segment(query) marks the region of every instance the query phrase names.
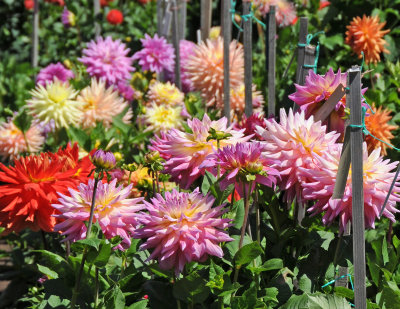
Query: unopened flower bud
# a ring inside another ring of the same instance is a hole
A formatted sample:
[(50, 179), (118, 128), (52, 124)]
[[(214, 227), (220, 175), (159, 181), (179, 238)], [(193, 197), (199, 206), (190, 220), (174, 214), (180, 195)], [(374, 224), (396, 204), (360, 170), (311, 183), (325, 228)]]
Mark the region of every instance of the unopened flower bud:
[(108, 170), (114, 168), (116, 165), (116, 160), (114, 154), (111, 152), (104, 152), (102, 149), (98, 150), (91, 156), (91, 160), (94, 165), (98, 168)]

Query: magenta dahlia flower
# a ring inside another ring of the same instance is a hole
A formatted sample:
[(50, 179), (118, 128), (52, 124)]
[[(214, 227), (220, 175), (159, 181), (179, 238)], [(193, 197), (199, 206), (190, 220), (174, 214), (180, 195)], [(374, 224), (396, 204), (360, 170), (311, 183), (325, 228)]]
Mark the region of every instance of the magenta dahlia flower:
[[(343, 232), (348, 222), (352, 220), (352, 199), (351, 172), (349, 175), (343, 198), (341, 200), (337, 199), (332, 199), (338, 168), (341, 152), (342, 143), (330, 150), (318, 158), (318, 168), (309, 169), (300, 167), (300, 174), (308, 180), (302, 185), (304, 189), (304, 197), (309, 200), (318, 200), (312, 207), (307, 210), (315, 214), (324, 212), (323, 221), (324, 224), (330, 224), (337, 218), (339, 218), (340, 224), (340, 231)], [(363, 145), (363, 167), (364, 171), (363, 175), (365, 224), (367, 228), (374, 228), (375, 219), (378, 217), (394, 177), (395, 173), (390, 171), (396, 168), (398, 162), (394, 162), (390, 163), (390, 160), (385, 160), (380, 155), (380, 148), (376, 149), (368, 156), (367, 146), (365, 142)], [(396, 202), (400, 202), (400, 195), (395, 192), (400, 192), (400, 176), (396, 182), (393, 190), (386, 205), (383, 215), (394, 222), (395, 220), (394, 214), (400, 211), (396, 207)]]
[(63, 24), (66, 28), (75, 26), (76, 23), (75, 14), (67, 9), (65, 6), (61, 16), (61, 20)]
[(65, 68), (64, 65), (59, 62), (57, 63), (53, 63), (42, 69), (40, 71), (37, 76), (36, 83), (43, 86), (46, 86), (46, 82), (53, 82), (55, 78), (62, 82), (66, 82), (75, 77), (74, 73), (72, 71)]
[(208, 255), (212, 255), (222, 258), (223, 252), (218, 243), (234, 240), (223, 230), (230, 226), (231, 219), (222, 219), (221, 217), (226, 211), (223, 206), (212, 207), (215, 200), (211, 195), (203, 196), (198, 188), (191, 193), (179, 192), (174, 189), (170, 192), (165, 192), (165, 198), (159, 194), (149, 202), (144, 202), (148, 212), (139, 212), (138, 217), (139, 222), (143, 224), (143, 228), (137, 229), (134, 234), (134, 238), (146, 239), (145, 243), (141, 245), (140, 249), (154, 249), (147, 260), (157, 259), (161, 269), (170, 269), (174, 268), (177, 275), (183, 271), (185, 264), (192, 261), (203, 262), (207, 259)]
[(239, 129), (245, 129), (244, 134), (247, 136), (251, 135), (252, 136), (253, 136), (259, 140), (261, 139), (261, 136), (258, 134), (257, 127), (258, 126), (265, 129), (266, 127), (266, 122), (270, 120), (268, 120), (260, 113), (254, 113), (249, 117), (248, 117), (244, 114), (241, 121), (237, 124), (235, 124), (235, 128)]
[[(220, 184), (223, 191), (231, 184), (235, 184), (236, 189), (242, 198), (243, 196), (243, 187), (244, 185), (247, 193), (248, 191), (248, 176), (253, 177), (251, 191), (255, 186), (257, 184), (262, 184), (266, 186), (271, 187), (276, 184), (276, 178), (280, 175), (279, 171), (270, 166), (277, 165), (280, 163), (270, 159), (262, 154), (263, 146), (258, 142), (247, 142), (243, 143), (238, 143), (235, 145), (229, 145), (221, 149), (214, 155), (215, 161), (220, 167), (222, 175), (226, 174)], [(207, 160), (203, 167), (207, 167), (207, 162), (211, 162)], [(216, 171), (215, 163), (213, 164), (214, 172)]]
[[(299, 105), (301, 110), (304, 110), (307, 118), (315, 113), (326, 101), (340, 84), (346, 87), (347, 81), (347, 73), (341, 73), (339, 68), (337, 75), (333, 71), (331, 67), (328, 72), (324, 76), (316, 74), (311, 70), (306, 78), (305, 85), (303, 86), (295, 84), (296, 92), (290, 95), (289, 98)], [(337, 104), (335, 109), (331, 114), (326, 123), (329, 131), (332, 130), (342, 133), (344, 132), (344, 121), (346, 100), (345, 95)], [(364, 93), (368, 88), (364, 88), (361, 93)]]
[(159, 37), (156, 33), (153, 39), (147, 34), (145, 34), (145, 38), (141, 40), (143, 47), (143, 49), (135, 53), (133, 57), (134, 60), (139, 60), (139, 64), (143, 71), (149, 70), (153, 72), (160, 73), (164, 70), (170, 71), (174, 71), (174, 65), (175, 53), (174, 49), (172, 45), (168, 43), (164, 37)]
[[(194, 48), (196, 47), (196, 44), (190, 41), (185, 40), (181, 40), (180, 43), (180, 71), (181, 75), (182, 91), (185, 93), (187, 93), (195, 90), (194, 89), (193, 83), (190, 78), (187, 72), (188, 62), (189, 57), (195, 54)], [(168, 81), (174, 82), (175, 78), (174, 70), (170, 71), (166, 71), (166, 76)]]
[(130, 49), (125, 47), (127, 46), (119, 40), (113, 41), (111, 37), (109, 36), (104, 39), (102, 37), (98, 37), (96, 41), (93, 40), (87, 44), (87, 48), (83, 50), (83, 57), (77, 59), (86, 66), (89, 75), (106, 81), (107, 85), (116, 84), (120, 81), (125, 81), (131, 79), (131, 74), (135, 69), (132, 65), (133, 61), (133, 57), (128, 56)]
[(129, 101), (133, 101), (135, 97), (135, 91), (129, 83), (128, 81), (119, 81), (116, 87), (116, 88), (120, 94), (125, 100)]
[(285, 199), (289, 204), (296, 198), (298, 203), (303, 204), (303, 196), (301, 184), (306, 180), (300, 177), (299, 169), (300, 167), (312, 169), (315, 165), (316, 156), (321, 155), (331, 149), (335, 144), (340, 134), (333, 132), (326, 133), (326, 127), (322, 125), (320, 121), (314, 122), (313, 117), (306, 119), (304, 111), (297, 113), (293, 113), (292, 108), (287, 115), (285, 109), (280, 109), (280, 123), (272, 119), (266, 123), (266, 129), (257, 126), (258, 133), (264, 141), (262, 144), (264, 148), (263, 154), (267, 157), (278, 161), (279, 163), (272, 166), (280, 172), (281, 179), (277, 184), (281, 190), (285, 190)]
[(164, 144), (158, 141), (152, 142), (155, 147), (163, 158), (168, 158), (164, 165), (164, 172), (171, 175), (173, 180), (186, 190), (194, 181), (205, 173), (205, 169), (201, 169), (200, 165), (209, 159), (206, 166), (212, 167), (216, 160), (210, 156), (217, 150), (217, 144), (215, 140), (206, 141), (211, 127), (217, 131), (231, 134), (232, 136), (226, 139), (220, 141), (220, 147), (247, 141), (252, 137), (244, 137), (243, 130), (238, 131), (227, 126), (227, 119), (224, 117), (216, 121), (211, 121), (209, 117), (205, 114), (201, 122), (199, 119), (187, 120), (187, 124), (193, 133), (184, 132), (177, 129), (172, 129), (165, 135)]
[[(116, 186), (117, 178), (108, 183), (99, 182), (97, 188), (94, 215), (94, 222), (98, 222), (105, 237), (109, 239), (119, 235), (123, 241), (115, 248), (122, 250), (130, 247), (132, 235), (138, 224), (136, 217), (136, 212), (143, 209), (145, 205), (141, 204), (143, 198), (128, 199), (132, 188), (132, 184), (126, 187), (120, 186)], [(59, 204), (51, 205), (61, 213), (54, 216), (65, 221), (55, 225), (54, 231), (58, 231), (67, 236), (64, 241), (68, 240), (75, 241), (85, 238), (87, 229), (85, 223), (89, 219), (94, 187), (94, 180), (90, 179), (88, 184), (81, 183), (78, 187), (78, 191), (69, 188), (69, 196), (65, 195), (59, 193)]]

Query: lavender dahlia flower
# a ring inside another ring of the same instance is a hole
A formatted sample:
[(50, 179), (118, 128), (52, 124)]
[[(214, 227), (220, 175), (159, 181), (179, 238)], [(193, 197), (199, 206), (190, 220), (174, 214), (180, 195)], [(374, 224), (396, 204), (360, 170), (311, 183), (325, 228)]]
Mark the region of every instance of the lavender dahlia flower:
[(114, 168), (116, 164), (116, 160), (114, 155), (112, 152), (106, 151), (106, 152), (101, 149), (99, 149), (90, 158), (92, 162), (96, 167), (108, 170)]
[(164, 37), (158, 37), (157, 33), (152, 39), (148, 34), (145, 34), (145, 38), (141, 40), (143, 47), (143, 49), (135, 53), (133, 57), (134, 60), (139, 60), (139, 64), (143, 71), (149, 70), (153, 72), (160, 73), (164, 70), (173, 71), (174, 67), (174, 63), (175, 55), (174, 49), (172, 45), (168, 43)]
[(47, 81), (48, 82), (54, 82), (55, 78), (62, 82), (66, 82), (75, 77), (74, 73), (72, 71), (65, 68), (64, 65), (59, 62), (55, 63), (50, 64), (46, 67), (40, 70), (39, 74), (37, 76), (36, 83), (40, 85), (45, 86)]
[(127, 56), (130, 50), (126, 45), (119, 40), (114, 40), (109, 36), (104, 39), (100, 36), (96, 41), (92, 40), (83, 51), (83, 57), (77, 59), (86, 66), (88, 74), (103, 80), (106, 81), (107, 85), (116, 84), (120, 81), (125, 81), (131, 79), (131, 73), (136, 69), (132, 66), (133, 58), (129, 56)]
[[(108, 183), (99, 182), (97, 188), (93, 222), (98, 222), (105, 237), (109, 239), (119, 235), (123, 240), (116, 248), (122, 250), (130, 247), (132, 235), (138, 225), (136, 212), (143, 209), (145, 205), (141, 204), (143, 198), (128, 199), (132, 188), (132, 184), (124, 188), (121, 186), (116, 186), (117, 178)], [(54, 216), (64, 221), (55, 226), (54, 231), (58, 231), (67, 236), (63, 241), (71, 240), (76, 241), (85, 238), (87, 230), (85, 223), (89, 219), (94, 187), (94, 180), (90, 179), (88, 184), (81, 183), (78, 187), (78, 191), (69, 188), (69, 196), (58, 193), (60, 197), (59, 204), (51, 204), (61, 213)]]
[(154, 249), (147, 260), (157, 259), (161, 269), (169, 269), (174, 268), (176, 274), (181, 273), (186, 263), (193, 261), (204, 262), (207, 258), (209, 254), (220, 258), (224, 255), (219, 243), (234, 240), (223, 230), (229, 226), (230, 219), (222, 219), (221, 216), (226, 212), (223, 206), (212, 207), (215, 200), (211, 195), (203, 196), (197, 187), (192, 193), (179, 192), (174, 189), (170, 192), (165, 192), (165, 198), (159, 194), (149, 202), (144, 202), (148, 212), (139, 212), (137, 219), (144, 226), (134, 232), (134, 238), (146, 239), (145, 243), (141, 245), (140, 249)]

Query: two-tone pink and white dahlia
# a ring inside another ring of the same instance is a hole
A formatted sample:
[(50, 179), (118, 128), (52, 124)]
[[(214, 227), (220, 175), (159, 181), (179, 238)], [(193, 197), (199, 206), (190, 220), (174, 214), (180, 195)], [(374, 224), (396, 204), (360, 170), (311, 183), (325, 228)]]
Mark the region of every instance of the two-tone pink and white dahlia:
[[(340, 68), (336, 74), (333, 71), (331, 67), (324, 76), (317, 74), (310, 70), (305, 82), (305, 86), (295, 84), (296, 92), (290, 95), (289, 98), (299, 105), (301, 110), (304, 110), (307, 118), (315, 114), (321, 106), (325, 103), (340, 84), (341, 84), (345, 87), (347, 84), (347, 73), (341, 73)], [(344, 132), (344, 121), (346, 101), (346, 96), (343, 96), (341, 100), (337, 104), (334, 111), (331, 114), (326, 123), (329, 131), (332, 130), (342, 133)], [(368, 88), (364, 88), (361, 93), (364, 93)]]
[(174, 189), (170, 192), (165, 192), (165, 197), (159, 194), (149, 202), (144, 201), (147, 212), (139, 212), (138, 219), (143, 226), (135, 231), (134, 238), (147, 239), (140, 247), (140, 249), (154, 249), (147, 260), (157, 259), (161, 269), (174, 269), (177, 275), (183, 271), (185, 264), (193, 261), (204, 262), (210, 254), (222, 258), (223, 252), (218, 243), (234, 240), (223, 230), (229, 227), (231, 219), (225, 218), (221, 218), (226, 211), (223, 205), (212, 207), (215, 200), (211, 195), (203, 196), (198, 188), (191, 193), (179, 192)]
[(247, 141), (252, 137), (244, 137), (243, 130), (237, 131), (231, 127), (227, 127), (227, 119), (224, 117), (214, 122), (205, 114), (202, 121), (196, 118), (192, 120), (188, 119), (187, 124), (191, 131), (190, 133), (174, 129), (170, 130), (165, 136), (165, 143), (157, 143), (157, 149), (163, 158), (168, 158), (164, 165), (164, 172), (172, 175), (172, 181), (176, 182), (182, 187), (187, 189), (196, 179), (204, 174), (205, 170), (200, 168), (201, 164), (208, 160), (207, 166), (211, 167), (215, 163), (214, 158), (208, 156), (217, 150), (217, 142), (213, 140), (206, 141), (209, 135), (209, 130), (212, 128), (218, 131), (231, 134), (228, 138), (220, 141), (220, 147)]
[[(93, 223), (98, 222), (105, 237), (109, 239), (119, 235), (123, 241), (116, 248), (122, 250), (130, 247), (132, 235), (138, 225), (136, 213), (144, 208), (142, 203), (143, 198), (128, 199), (133, 185), (125, 187), (121, 186), (116, 186), (117, 178), (108, 183), (99, 182), (97, 188)], [(87, 230), (85, 223), (89, 219), (94, 187), (94, 180), (90, 179), (87, 184), (81, 183), (78, 187), (78, 191), (69, 188), (69, 195), (59, 194), (58, 204), (52, 204), (60, 213), (53, 216), (64, 221), (55, 226), (54, 230), (58, 231), (67, 236), (64, 241), (68, 240), (75, 241), (85, 238)]]
[[(343, 197), (342, 199), (332, 199), (340, 159), (342, 143), (340, 146), (331, 149), (318, 158), (318, 168), (304, 168), (300, 167), (300, 174), (308, 180), (303, 184), (304, 192), (304, 197), (309, 200), (316, 200), (317, 202), (307, 210), (315, 214), (324, 212), (323, 221), (324, 224), (330, 224), (338, 217), (340, 224), (340, 231), (343, 232), (348, 222), (352, 221), (352, 188), (351, 171), (349, 175)], [(363, 143), (363, 178), (364, 200), (365, 226), (374, 228), (375, 220), (379, 215), (390, 187), (395, 175), (393, 171), (396, 167), (398, 162), (390, 162), (390, 160), (385, 160), (380, 155), (380, 149), (375, 149), (369, 156), (366, 143)], [(396, 202), (400, 202), (400, 176), (396, 182), (393, 190), (386, 205), (383, 215), (393, 221), (395, 221), (394, 214), (400, 211), (396, 208)]]
[(253, 3), (256, 8), (264, 18), (270, 10), (270, 6), (276, 6), (276, 11), (275, 16), (277, 24), (281, 27), (292, 25), (294, 25), (297, 20), (297, 14), (296, 9), (294, 5), (291, 1), (283, 0), (254, 0)]
[(296, 198), (297, 202), (302, 204), (304, 199), (301, 184), (306, 180), (301, 177), (299, 167), (314, 169), (316, 157), (328, 151), (336, 145), (339, 134), (335, 132), (326, 133), (326, 127), (322, 125), (320, 121), (314, 122), (313, 117), (306, 119), (304, 111), (295, 114), (290, 108), (288, 115), (285, 110), (281, 108), (280, 113), (280, 123), (273, 119), (265, 123), (266, 129), (259, 127), (257, 128), (258, 134), (262, 137), (263, 141), (264, 150), (263, 154), (267, 157), (278, 161), (278, 164), (273, 165), (280, 173), (281, 179), (277, 184), (281, 190), (285, 190), (285, 199), (289, 204)]
[[(278, 170), (271, 166), (279, 164), (274, 160), (268, 158), (262, 153), (263, 147), (259, 142), (245, 142), (243, 143), (238, 143), (235, 145), (230, 145), (218, 150), (216, 154), (214, 155), (215, 161), (220, 167), (221, 176), (222, 175), (226, 174), (220, 184), (223, 191), (231, 184), (235, 184), (236, 190), (243, 198), (243, 187), (245, 187), (246, 192), (248, 192), (249, 176), (253, 178), (251, 189), (252, 191), (256, 184), (262, 184), (266, 186), (271, 187), (275, 185), (280, 174)], [(216, 171), (215, 163), (212, 170)], [(203, 165), (207, 168), (207, 162)]]
[(132, 65), (134, 57), (128, 56), (130, 49), (123, 43), (119, 39), (114, 41), (109, 35), (105, 39), (98, 37), (95, 42), (94, 40), (87, 44), (87, 48), (83, 50), (83, 57), (77, 59), (86, 66), (89, 75), (105, 81), (107, 85), (116, 84), (121, 81), (125, 81), (131, 79), (131, 74), (135, 69)]

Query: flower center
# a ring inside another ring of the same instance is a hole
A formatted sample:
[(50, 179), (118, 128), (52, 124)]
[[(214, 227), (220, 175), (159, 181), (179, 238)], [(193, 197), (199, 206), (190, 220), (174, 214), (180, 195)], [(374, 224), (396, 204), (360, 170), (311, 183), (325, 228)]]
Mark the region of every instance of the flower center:
[(54, 86), (50, 88), (48, 92), (49, 98), (52, 101), (57, 104), (61, 104), (60, 105), (64, 104), (67, 99), (69, 96), (69, 91), (65, 88), (61, 86), (55, 85)]

